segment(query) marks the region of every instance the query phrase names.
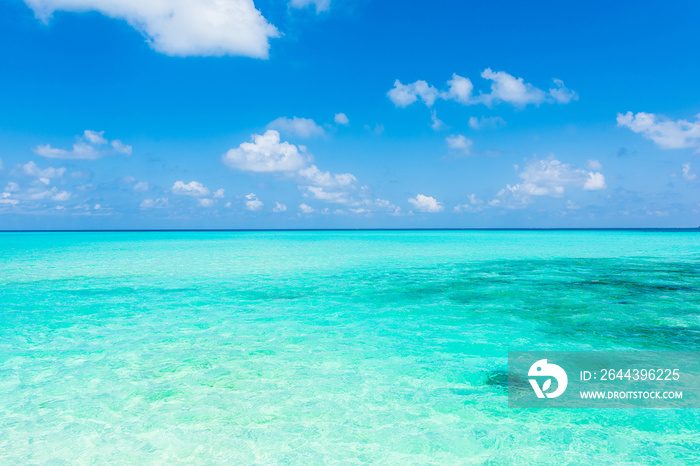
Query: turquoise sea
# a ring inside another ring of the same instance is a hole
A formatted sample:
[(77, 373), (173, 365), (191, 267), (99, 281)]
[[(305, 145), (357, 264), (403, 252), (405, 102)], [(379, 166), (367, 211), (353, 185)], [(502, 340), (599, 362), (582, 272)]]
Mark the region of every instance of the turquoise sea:
[(310, 464), (379, 462), (389, 464), (700, 464), (700, 410), (544, 409), (509, 409), (504, 381), (508, 350), (700, 350), (700, 232), (606, 231), (341, 231), (337, 232), (162, 232), (0, 233), (0, 464)]

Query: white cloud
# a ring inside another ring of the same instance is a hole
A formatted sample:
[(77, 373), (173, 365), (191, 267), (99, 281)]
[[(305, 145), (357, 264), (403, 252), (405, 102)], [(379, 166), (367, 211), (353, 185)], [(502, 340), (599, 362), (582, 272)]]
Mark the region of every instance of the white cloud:
[(1, 193), (0, 194), (0, 205), (9, 205), (14, 206), (18, 204), (20, 202), (16, 199), (11, 199), (12, 194), (9, 192), (3, 192)]
[(88, 142), (96, 145), (107, 144), (108, 141), (104, 138), (104, 131), (97, 132), (90, 130), (85, 130), (83, 138)]
[(315, 209), (312, 207), (304, 203), (303, 203), (299, 205), (299, 209), (302, 213), (307, 214), (309, 214), (315, 212)]
[(186, 195), (198, 197), (210, 195), (209, 189), (202, 185), (202, 183), (196, 181), (192, 181), (186, 184), (182, 181), (176, 181), (170, 190), (175, 194), (182, 195)]
[(278, 37), (279, 33), (275, 27), (269, 23), (255, 7), (253, 0), (47, 0), (25, 0), (26, 4), (33, 9), (37, 18), (47, 22), (55, 11), (83, 12), (88, 11), (96, 11), (114, 19), (122, 19), (143, 34), (152, 48), (161, 53), (174, 56), (208, 56), (239, 55), (257, 58), (267, 58), (269, 50), (268, 39)]
[(261, 172), (286, 172), (299, 170), (305, 166), (310, 157), (296, 146), (286, 142), (280, 142), (280, 134), (275, 130), (268, 130), (262, 135), (254, 134), (252, 143), (247, 142), (243, 143), (237, 148), (229, 150), (223, 157), (223, 162), (233, 168), (246, 171)]
[(567, 88), (561, 79), (553, 79), (555, 87), (550, 89), (546, 92), (528, 83), (524, 82), (524, 78), (517, 78), (503, 71), (493, 71), (489, 67), (480, 74), (482, 78), (491, 81), (490, 92), (475, 95), (473, 83), (467, 78), (453, 74), (452, 79), (447, 82), (448, 88), (444, 91), (439, 91), (425, 81), (419, 80), (413, 83), (404, 85), (399, 80), (395, 80), (394, 87), (387, 94), (393, 103), (398, 107), (406, 107), (419, 100), (423, 101), (428, 107), (432, 106), (437, 98), (455, 101), (465, 105), (483, 104), (490, 106), (496, 103), (505, 102), (517, 107), (524, 107), (529, 104), (554, 103), (566, 104), (578, 99), (577, 93)]
[(39, 178), (44, 184), (49, 184), (49, 180), (53, 178), (59, 178), (63, 176), (67, 169), (63, 167), (57, 168), (51, 167), (41, 170), (35, 162), (31, 161), (21, 167), (25, 174)]
[(357, 178), (349, 173), (333, 174), (327, 171), (322, 171), (315, 165), (310, 163), (313, 157), (306, 154), (303, 146), (296, 146), (286, 142), (280, 142), (280, 134), (275, 130), (269, 130), (263, 135), (253, 135), (254, 143), (243, 143), (237, 148), (229, 150), (223, 157), (224, 163), (236, 169), (258, 172), (281, 172), (291, 178), (296, 178), (300, 189), (305, 190), (305, 195), (329, 202), (356, 203), (351, 193), (359, 191), (363, 195), (362, 189), (357, 187)]
[(467, 196), (468, 202), (464, 204), (458, 205), (454, 208), (455, 212), (477, 212), (482, 210), (485, 208), (485, 204), (483, 200), (479, 199), (475, 194), (470, 194)]
[(690, 161), (686, 163), (682, 163), (682, 170), (683, 178), (689, 181), (694, 181), (697, 177), (697, 175), (692, 172)]
[(586, 190), (600, 190), (606, 188), (605, 178), (602, 173), (590, 171), (573, 167), (552, 157), (545, 159), (534, 159), (525, 166), (519, 175), (523, 182), (513, 185), (508, 185), (499, 191), (496, 199), (490, 202), (492, 206), (504, 205), (510, 208), (523, 207), (531, 202), (533, 196), (540, 196), (563, 197), (567, 187), (577, 187)]
[(138, 192), (142, 192), (146, 191), (150, 189), (150, 187), (148, 183), (144, 181), (143, 181), (136, 183), (133, 188), (133, 190)]
[(140, 204), (140, 208), (143, 209), (160, 208), (168, 206), (168, 198), (162, 198), (152, 199), (144, 199)]
[(469, 104), (472, 96), (473, 87), (472, 81), (467, 78), (462, 77), (454, 73), (452, 79), (447, 82), (449, 89), (445, 92), (441, 93), (441, 98), (448, 100), (453, 100), (463, 104)]
[(110, 144), (114, 150), (118, 153), (124, 154), (128, 156), (132, 155), (132, 146), (124, 144), (120, 141), (118, 140), (114, 140), (110, 142)]
[(600, 190), (606, 188), (605, 178), (603, 174), (599, 172), (588, 172), (588, 177), (584, 183), (583, 188), (585, 190)]
[(331, 0), (289, 0), (289, 6), (293, 8), (301, 9), (315, 4), (316, 13), (318, 14), (322, 12), (327, 11), (330, 9)]
[(275, 129), (282, 133), (297, 136), (301, 138), (307, 138), (315, 136), (320, 136), (325, 133), (322, 127), (316, 124), (313, 119), (301, 118), (295, 116), (294, 118), (281, 117), (274, 120), (267, 125), (267, 129)]
[(481, 77), (492, 81), (491, 88), (491, 93), (482, 95), (481, 99), (486, 105), (490, 105), (495, 102), (505, 102), (510, 103), (516, 106), (524, 106), (528, 104), (539, 104), (545, 100), (546, 94), (541, 90), (529, 84), (524, 82), (523, 78), (517, 78), (503, 71), (494, 72), (489, 67), (482, 72)]
[(468, 123), (470, 127), (475, 130), (480, 130), (490, 128), (495, 129), (500, 128), (506, 126), (506, 123), (504, 119), (498, 116), (494, 117), (484, 117), (478, 118), (473, 116), (469, 118)]
[(469, 139), (462, 135), (451, 135), (445, 139), (449, 148), (452, 150), (458, 151), (466, 155), (471, 154), (471, 150), (473, 145), (473, 141)]
[(394, 84), (394, 88), (390, 90), (387, 94), (391, 101), (398, 107), (406, 107), (420, 99), (429, 107), (433, 105), (439, 94), (436, 88), (429, 85), (425, 81), (421, 80), (416, 81), (410, 84), (404, 85), (397, 79)]
[(436, 110), (432, 110), (431, 113), (431, 120), (432, 122), (431, 127), (434, 131), (438, 131), (444, 127), (444, 124), (437, 116)]
[(70, 199), (71, 195), (68, 191), (62, 191), (52, 196), (52, 200), (57, 201), (65, 201)]
[(213, 206), (216, 202), (215, 200), (207, 198), (199, 198), (198, 201), (199, 205), (203, 207), (209, 207)]
[(261, 209), (262, 208), (264, 204), (260, 201), (254, 193), (251, 193), (245, 196), (246, 200), (245, 202), (246, 208), (247, 209), (251, 211), (257, 211)]
[(222, 188), (217, 190), (213, 193), (212, 197), (216, 199), (223, 199), (225, 196), (225, 190)]
[(621, 127), (626, 127), (636, 133), (642, 134), (642, 136), (653, 141), (660, 147), (664, 149), (674, 149), (700, 147), (700, 114), (696, 115), (696, 119), (693, 123), (686, 120), (680, 120), (674, 121), (665, 116), (651, 113), (640, 112), (635, 114), (629, 111), (625, 114), (617, 113), (617, 124)]
[(374, 203), (377, 208), (381, 210), (388, 211), (390, 215), (401, 215), (401, 208), (395, 205), (388, 200), (382, 199), (376, 199)]
[(349, 193), (345, 191), (326, 191), (323, 187), (317, 186), (307, 186), (306, 189), (309, 195), (316, 199), (325, 201), (329, 202), (340, 203), (350, 203)]
[(602, 165), (598, 160), (594, 159), (589, 159), (588, 162), (588, 168), (592, 170), (596, 170), (597, 171), (602, 170)]
[(16, 183), (11, 181), (5, 186), (4, 190), (5, 192), (9, 192), (10, 193), (19, 191), (19, 185)]
[(299, 170), (298, 174), (304, 178), (310, 183), (319, 186), (329, 187), (348, 186), (358, 181), (355, 176), (349, 173), (339, 174), (331, 174), (329, 171), (323, 172), (314, 165), (312, 165), (303, 169)]
[(421, 194), (419, 194), (414, 198), (409, 198), (408, 201), (410, 203), (420, 212), (427, 212), (434, 213), (443, 211), (443, 206), (435, 198)]
[[(85, 130), (82, 136), (76, 137), (77, 141), (73, 145), (71, 150), (52, 147), (50, 144), (40, 145), (35, 148), (34, 152), (43, 157), (61, 159), (71, 159), (94, 160), (111, 153), (120, 153), (130, 156), (132, 152), (132, 147), (124, 144), (120, 141), (114, 140), (110, 142), (104, 138), (104, 131), (97, 132), (90, 130)], [(112, 150), (106, 150), (101, 146), (111, 145)]]
[(334, 115), (334, 122), (340, 125), (345, 125), (345, 126), (349, 125), (349, 120), (347, 116), (343, 113), (338, 113)]
[(379, 136), (383, 133), (385, 129), (383, 125), (379, 124), (376, 124), (373, 129), (369, 124), (365, 124), (364, 127), (365, 130), (375, 135), (375, 136)]
[(31, 200), (42, 200), (52, 196), (58, 192), (57, 187), (52, 187), (50, 190), (46, 189), (36, 188), (30, 188), (26, 194), (26, 199)]
[(284, 212), (287, 210), (287, 206), (284, 204), (277, 202), (275, 202), (275, 207), (273, 208), (273, 212), (278, 213)]
[(576, 92), (569, 89), (565, 86), (563, 81), (559, 79), (552, 79), (556, 87), (549, 89), (549, 96), (554, 99), (557, 103), (566, 104), (578, 100), (578, 95)]

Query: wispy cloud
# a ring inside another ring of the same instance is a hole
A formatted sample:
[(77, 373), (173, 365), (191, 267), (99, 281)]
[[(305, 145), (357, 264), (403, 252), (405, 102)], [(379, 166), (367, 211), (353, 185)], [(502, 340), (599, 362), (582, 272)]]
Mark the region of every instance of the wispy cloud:
[(117, 140), (108, 141), (104, 136), (104, 131), (97, 132), (90, 130), (85, 130), (83, 135), (76, 138), (77, 139), (70, 150), (52, 147), (50, 144), (40, 145), (33, 150), (36, 154), (46, 158), (61, 159), (72, 159), (95, 160), (107, 155), (118, 154), (123, 154), (129, 156), (132, 154), (132, 147)]

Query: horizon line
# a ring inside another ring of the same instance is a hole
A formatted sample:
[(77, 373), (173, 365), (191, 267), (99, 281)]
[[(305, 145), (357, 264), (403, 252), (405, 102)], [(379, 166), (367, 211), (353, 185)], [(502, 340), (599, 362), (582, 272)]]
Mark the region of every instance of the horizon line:
[(112, 229), (26, 229), (8, 230), (0, 229), (0, 233), (89, 233), (112, 232), (116, 233), (123, 232), (212, 232), (349, 232), (394, 231), (665, 231), (690, 232), (695, 231), (700, 232), (700, 227), (616, 227), (594, 228), (580, 228), (558, 227), (549, 228), (533, 227), (506, 227), (484, 228), (310, 228), (288, 229), (282, 228), (278, 229), (272, 228), (232, 229)]

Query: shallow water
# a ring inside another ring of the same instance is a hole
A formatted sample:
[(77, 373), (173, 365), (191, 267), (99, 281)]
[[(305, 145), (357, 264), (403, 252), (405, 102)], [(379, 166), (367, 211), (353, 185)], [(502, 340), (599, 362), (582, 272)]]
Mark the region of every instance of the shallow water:
[(503, 377), (509, 350), (700, 350), (700, 233), (573, 231), (403, 231), (399, 232), (171, 232), (127, 233), (0, 233), (0, 460), (4, 463), (48, 462), (187, 463), (442, 463), (595, 464), (700, 462), (699, 410), (509, 410)]

